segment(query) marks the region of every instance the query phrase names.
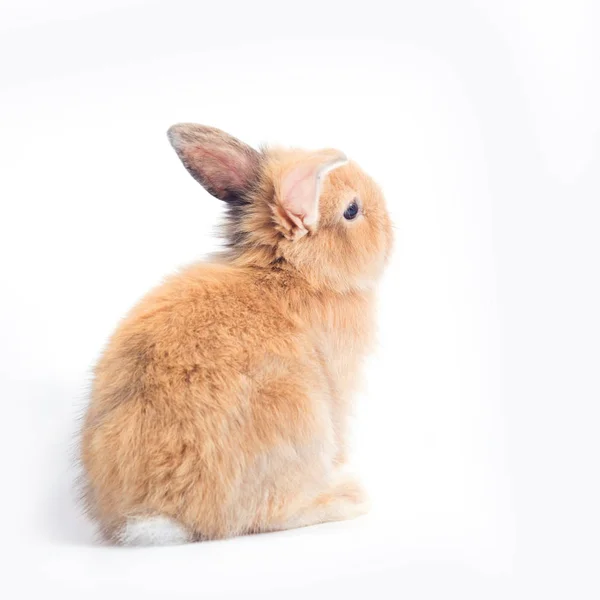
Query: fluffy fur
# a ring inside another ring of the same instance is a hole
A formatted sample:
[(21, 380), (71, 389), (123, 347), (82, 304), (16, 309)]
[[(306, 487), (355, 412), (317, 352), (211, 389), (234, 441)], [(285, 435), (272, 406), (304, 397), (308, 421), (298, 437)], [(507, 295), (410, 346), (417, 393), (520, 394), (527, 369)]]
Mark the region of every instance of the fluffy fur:
[[(311, 152), (276, 148), (257, 151), (217, 129), (183, 123), (168, 130), (171, 142), (190, 173), (211, 193), (227, 203), (227, 251), (209, 262), (196, 264), (171, 277), (142, 300), (120, 324), (95, 369), (91, 400), (82, 431), (82, 461), (85, 473), (87, 508), (107, 539), (117, 543), (167, 543), (220, 538), (254, 532), (271, 531), (354, 517), (366, 510), (366, 497), (359, 483), (346, 474), (346, 421), (362, 360), (373, 338), (374, 286), (385, 265), (392, 243), (391, 227), (381, 191), (359, 167), (334, 150)], [(342, 214), (354, 199), (361, 209), (356, 219), (346, 220)]]

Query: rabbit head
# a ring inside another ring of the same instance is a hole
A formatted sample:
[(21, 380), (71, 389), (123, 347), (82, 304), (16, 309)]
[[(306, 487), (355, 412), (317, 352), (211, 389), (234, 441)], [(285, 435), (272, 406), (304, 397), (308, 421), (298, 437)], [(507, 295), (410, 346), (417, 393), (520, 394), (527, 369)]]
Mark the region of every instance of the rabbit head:
[(167, 131), (171, 143), (188, 171), (209, 193), (225, 202), (229, 210), (225, 229), (229, 259), (239, 264), (292, 269), (316, 288), (327, 288), (342, 292), (371, 288), (379, 277), (390, 253), (392, 244), (392, 229), (382, 193), (374, 181), (340, 151), (332, 149), (312, 151), (268, 147), (258, 151), (218, 129), (194, 124), (177, 124)]

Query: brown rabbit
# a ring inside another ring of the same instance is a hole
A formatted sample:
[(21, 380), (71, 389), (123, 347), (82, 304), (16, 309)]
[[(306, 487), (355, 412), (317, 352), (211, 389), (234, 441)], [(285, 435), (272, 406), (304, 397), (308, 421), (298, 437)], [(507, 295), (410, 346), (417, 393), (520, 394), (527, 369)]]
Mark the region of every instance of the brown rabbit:
[(268, 148), (259, 152), (217, 129), (189, 123), (172, 126), (167, 135), (186, 168), (211, 194), (227, 203), (227, 250), (209, 262), (196, 264), (173, 276), (147, 296), (121, 323), (96, 367), (90, 403), (81, 436), (86, 506), (107, 540), (124, 544), (168, 544), (284, 529), (355, 517), (365, 512), (368, 503), (360, 485), (346, 473), (346, 423), (361, 364), (373, 335), (374, 288), (392, 247), (391, 226), (381, 192), (371, 179), (337, 150), (306, 151)]

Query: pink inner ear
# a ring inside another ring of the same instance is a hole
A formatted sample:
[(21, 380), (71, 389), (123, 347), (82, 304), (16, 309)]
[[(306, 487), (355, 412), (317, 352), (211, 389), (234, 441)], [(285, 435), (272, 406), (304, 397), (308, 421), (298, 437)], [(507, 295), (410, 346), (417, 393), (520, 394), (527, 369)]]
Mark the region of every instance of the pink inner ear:
[(192, 168), (201, 174), (202, 179), (210, 186), (215, 193), (222, 195), (232, 189), (240, 191), (244, 190), (248, 183), (248, 175), (251, 171), (253, 166), (249, 158), (242, 153), (233, 150), (227, 146), (197, 146), (191, 145), (183, 150), (184, 157)]
[(346, 156), (336, 150), (324, 150), (310, 156), (300, 164), (290, 170), (282, 179), (280, 201), (282, 206), (296, 225), (300, 227), (312, 226), (317, 223), (319, 216), (319, 206), (320, 184), (327, 172), (347, 162)]
[(190, 123), (182, 123), (171, 126), (168, 131), (169, 140), (187, 169), (209, 192), (223, 200), (228, 200), (233, 196), (247, 190), (258, 175), (259, 170), (260, 156), (258, 152), (235, 138), (218, 129)]
[(287, 174), (282, 181), (281, 190), (282, 205), (289, 214), (299, 220), (305, 225), (313, 224), (317, 221), (318, 217), (317, 178), (317, 170), (318, 166), (312, 165), (302, 165), (297, 167)]

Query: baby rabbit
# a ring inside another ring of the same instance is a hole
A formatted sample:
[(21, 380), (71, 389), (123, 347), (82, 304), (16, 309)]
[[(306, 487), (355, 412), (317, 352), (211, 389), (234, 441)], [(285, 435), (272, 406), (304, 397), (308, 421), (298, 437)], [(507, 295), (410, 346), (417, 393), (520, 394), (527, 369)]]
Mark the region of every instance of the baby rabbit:
[(169, 140), (190, 174), (227, 207), (227, 249), (210, 261), (196, 264), (171, 277), (145, 297), (120, 324), (95, 368), (91, 399), (83, 427), (81, 445), (86, 507), (107, 541), (127, 545), (172, 544), (278, 530), (355, 517), (366, 512), (367, 500), (359, 483), (346, 473), (346, 423), (362, 360), (373, 337), (374, 286), (381, 274), (392, 246), (392, 229), (381, 192), (369, 176), (337, 150), (306, 151), (270, 147), (259, 152), (216, 128), (181, 123), (168, 129)]

